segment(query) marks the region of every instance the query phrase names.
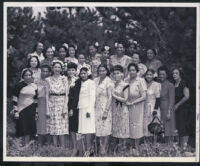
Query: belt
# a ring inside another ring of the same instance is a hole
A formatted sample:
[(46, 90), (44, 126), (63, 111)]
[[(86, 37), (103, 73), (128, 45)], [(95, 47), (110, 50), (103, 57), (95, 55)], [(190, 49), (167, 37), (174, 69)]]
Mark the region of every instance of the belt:
[(65, 93), (59, 94), (54, 93), (50, 93), (50, 95), (55, 96), (65, 96)]

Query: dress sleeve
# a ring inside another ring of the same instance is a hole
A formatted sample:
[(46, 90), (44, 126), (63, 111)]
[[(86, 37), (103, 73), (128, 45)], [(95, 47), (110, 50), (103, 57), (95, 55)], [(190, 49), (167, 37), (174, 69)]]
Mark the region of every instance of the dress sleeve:
[(46, 78), (45, 92), (46, 96), (46, 114), (49, 115), (49, 108), (48, 104), (49, 100), (49, 91), (50, 87), (49, 84), (50, 78)]
[(21, 89), (27, 85), (23, 82), (19, 82), (14, 88), (13, 92), (13, 96), (12, 100), (13, 104), (13, 110), (18, 110), (17, 107), (18, 103), (18, 99)]
[(141, 92), (146, 91), (147, 91), (147, 85), (144, 79), (142, 77), (140, 80), (139, 87), (140, 91), (143, 91)]
[(96, 95), (95, 97), (96, 93), (95, 95), (95, 82), (91, 80), (90, 84), (89, 85), (89, 95), (90, 101), (89, 99), (90, 105), (89, 103), (90, 107), (90, 111), (93, 112), (94, 112), (95, 104)]
[(160, 83), (156, 83), (155, 88), (155, 96), (156, 98), (160, 98), (161, 86), (161, 84)]
[(108, 99), (107, 101), (106, 108), (108, 110), (110, 110), (111, 106), (112, 98), (112, 93), (114, 85), (113, 83), (112, 85), (112, 80), (109, 78), (107, 81), (107, 89), (106, 87)]
[(68, 98), (69, 92), (69, 88), (68, 84), (69, 86), (68, 81), (66, 77), (64, 77), (64, 84), (66, 89), (65, 94), (65, 100), (64, 104), (63, 113), (67, 113), (68, 111), (68, 106), (69, 96)]

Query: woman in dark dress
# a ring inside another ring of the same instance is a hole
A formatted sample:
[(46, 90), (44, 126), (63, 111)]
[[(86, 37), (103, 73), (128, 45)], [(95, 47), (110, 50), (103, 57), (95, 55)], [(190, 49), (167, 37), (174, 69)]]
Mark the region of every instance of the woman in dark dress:
[(188, 112), (189, 108), (188, 106), (188, 102), (187, 102), (190, 97), (190, 91), (186, 83), (183, 79), (183, 74), (181, 69), (177, 68), (176, 67), (173, 71), (173, 76), (175, 87), (175, 103), (174, 108), (176, 120), (176, 127), (178, 131), (180, 144), (181, 148), (185, 148), (187, 145), (189, 133), (188, 128)]
[(16, 86), (14, 90), (13, 97), (13, 103), (14, 109), (13, 107), (14, 116), (16, 120), (16, 136), (21, 137), (22, 137), (24, 143), (22, 144), (24, 145), (28, 144), (30, 140), (30, 137), (36, 134), (36, 120), (35, 122), (36, 116), (36, 109), (37, 103), (36, 99), (37, 95), (37, 85), (33, 83), (33, 72), (29, 69), (25, 68), (22, 72), (22, 79)]
[(77, 84), (75, 87), (75, 83), (77, 79), (75, 76), (77, 69), (77, 65), (75, 63), (71, 62), (67, 65), (68, 70), (67, 71), (69, 88), (69, 99), (68, 103), (69, 117), (69, 131), (72, 139), (73, 147), (73, 151), (71, 155), (74, 156), (77, 154), (77, 145), (76, 134), (78, 131), (78, 115), (79, 117), (77, 106), (78, 101), (78, 97), (74, 96), (81, 89), (75, 89), (77, 88)]

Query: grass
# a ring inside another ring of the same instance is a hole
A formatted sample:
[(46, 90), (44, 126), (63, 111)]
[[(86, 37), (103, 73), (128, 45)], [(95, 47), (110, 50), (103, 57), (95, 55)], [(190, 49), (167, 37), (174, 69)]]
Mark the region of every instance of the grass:
[[(171, 143), (169, 147), (167, 144), (161, 143), (150, 143), (146, 144), (144, 143), (140, 144), (139, 149), (139, 150), (134, 149), (130, 144), (126, 146), (122, 144), (117, 144), (111, 139), (109, 143), (109, 148), (108, 152), (107, 157), (191, 157), (195, 156), (194, 148), (189, 147), (185, 150), (181, 150), (179, 146), (178, 146), (176, 142)], [(70, 157), (71, 153), (72, 153), (72, 149), (69, 148), (63, 149), (59, 147), (54, 147), (53, 145), (49, 145), (41, 146), (38, 144), (37, 140), (33, 140), (27, 145), (29, 146), (23, 147), (21, 145), (21, 139), (15, 137), (15, 125), (13, 120), (8, 114), (7, 123), (7, 156), (14, 157), (31, 157), (35, 156), (42, 157)], [(8, 100), (8, 112), (12, 109), (11, 102), (12, 101)], [(98, 157), (98, 154), (94, 156)], [(81, 145), (80, 143), (79, 146)]]

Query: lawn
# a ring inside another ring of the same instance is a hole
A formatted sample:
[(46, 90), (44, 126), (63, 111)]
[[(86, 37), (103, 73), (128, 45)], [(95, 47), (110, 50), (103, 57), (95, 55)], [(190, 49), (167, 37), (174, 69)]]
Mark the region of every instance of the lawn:
[[(139, 147), (139, 150), (134, 149), (134, 147), (130, 145), (132, 144), (126, 145), (127, 146), (114, 143), (113, 138), (110, 138), (109, 144), (109, 148), (107, 156), (110, 157), (190, 157), (195, 156), (195, 149), (190, 146), (185, 150), (181, 150), (177, 144), (177, 142), (173, 142), (168, 146), (167, 144), (163, 143), (150, 143), (146, 144), (142, 142), (141, 143)], [(72, 150), (71, 148), (67, 148), (63, 149), (60, 147), (55, 147), (51, 145), (40, 146), (38, 143), (37, 139), (33, 139), (28, 146), (24, 147), (21, 146), (21, 139), (15, 137), (15, 125), (14, 121), (10, 116), (9, 117), (9, 112), (7, 118), (7, 156), (20, 157), (30, 157), (34, 156), (45, 157), (70, 157)], [(12, 109), (11, 101), (9, 99), (7, 105), (8, 112)], [(84, 152), (83, 151), (82, 145), (80, 140), (79, 142), (79, 147), (82, 152), (80, 155), (81, 157)], [(94, 157), (98, 157), (98, 155), (95, 150)]]

